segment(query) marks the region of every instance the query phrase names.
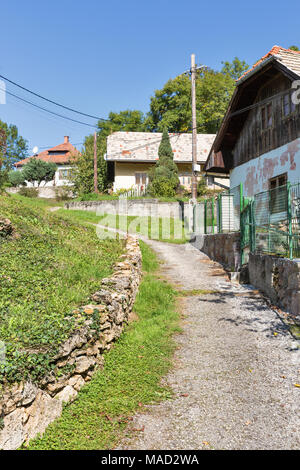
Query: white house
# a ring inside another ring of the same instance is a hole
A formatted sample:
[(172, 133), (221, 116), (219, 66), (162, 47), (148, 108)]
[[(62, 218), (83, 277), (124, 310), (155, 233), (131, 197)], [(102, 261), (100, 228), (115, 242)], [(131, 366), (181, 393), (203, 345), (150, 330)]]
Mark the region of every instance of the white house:
[[(121, 189), (129, 189), (135, 187), (145, 187), (148, 182), (148, 172), (155, 164), (158, 159), (158, 151), (162, 136), (162, 133), (139, 132), (115, 132), (107, 137), (107, 150), (106, 159), (108, 163), (113, 165), (114, 169), (114, 191)], [(188, 188), (190, 187), (192, 174), (192, 133), (169, 133), (170, 142), (174, 156), (174, 161), (177, 165), (179, 174), (180, 184)], [(202, 169), (207, 158), (210, 149), (215, 138), (215, 134), (197, 134), (197, 162)], [(212, 177), (209, 182), (213, 188), (216, 183)], [(226, 180), (221, 182), (226, 185)]]
[[(72, 171), (72, 167), (71, 162), (72, 156), (77, 156), (79, 152), (69, 141), (69, 136), (65, 136), (63, 143), (42, 152), (34, 156), (35, 158), (40, 159), (47, 162), (54, 162), (57, 166), (57, 170), (53, 180), (41, 186), (49, 187), (58, 186), (64, 186), (73, 185), (70, 181), (70, 172)], [(17, 170), (21, 170), (23, 167), (32, 157), (29, 157), (14, 164)], [(29, 188), (32, 184), (28, 183)]]

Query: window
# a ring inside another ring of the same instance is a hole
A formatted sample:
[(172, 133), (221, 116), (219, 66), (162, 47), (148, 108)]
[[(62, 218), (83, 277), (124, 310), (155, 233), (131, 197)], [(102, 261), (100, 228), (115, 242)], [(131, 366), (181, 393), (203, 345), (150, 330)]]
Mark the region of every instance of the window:
[(189, 186), (191, 183), (191, 173), (187, 172), (179, 174), (179, 180), (181, 185), (185, 186)]
[(265, 130), (271, 127), (272, 125), (272, 103), (269, 103), (269, 104), (261, 108), (261, 116), (262, 130)]
[(284, 117), (288, 116), (294, 112), (296, 108), (296, 107), (291, 98), (291, 94), (289, 93), (288, 93), (283, 96), (282, 101), (283, 115)]
[(270, 179), (269, 182), (270, 195), (269, 200), (270, 212), (271, 214), (283, 212), (287, 211), (287, 187), (286, 189), (287, 181), (287, 173), (280, 175)]
[(70, 169), (60, 169), (58, 172), (59, 181), (60, 180), (70, 180), (72, 177), (72, 169), (68, 168)]
[(135, 184), (139, 186), (145, 186), (147, 183), (148, 177), (147, 173), (135, 173)]

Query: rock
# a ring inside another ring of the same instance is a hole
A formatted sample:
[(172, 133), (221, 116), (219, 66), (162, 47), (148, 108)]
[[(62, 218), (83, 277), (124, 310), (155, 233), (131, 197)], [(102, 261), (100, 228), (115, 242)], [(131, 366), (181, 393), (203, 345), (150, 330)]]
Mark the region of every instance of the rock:
[(68, 384), (69, 385), (75, 389), (77, 391), (79, 391), (83, 385), (84, 385), (85, 381), (81, 375), (75, 375), (69, 379)]
[(60, 351), (57, 356), (57, 359), (63, 357), (68, 356), (74, 349), (78, 349), (88, 341), (87, 329), (85, 328), (84, 327), (83, 331), (75, 334), (64, 343), (61, 347)]
[(76, 366), (75, 373), (80, 374), (82, 374), (89, 370), (93, 365), (94, 365), (95, 361), (89, 357), (83, 356), (81, 356), (77, 358), (76, 362)]
[(26, 417), (25, 413), (25, 409), (23, 407), (17, 409), (11, 413), (4, 417), (4, 429), (0, 433), (0, 449), (7, 450), (13, 450), (19, 448), (22, 444), (24, 442), (25, 436), (24, 422)]
[(30, 382), (26, 382), (22, 393), (22, 398), (21, 403), (23, 406), (28, 405), (34, 400), (38, 392), (38, 387)]
[(62, 389), (56, 396), (55, 394), (55, 398), (63, 403), (68, 403), (73, 401), (76, 397), (78, 393), (71, 385), (68, 385)]
[(59, 417), (62, 411), (62, 401), (50, 397), (46, 392), (40, 391), (37, 396), (33, 403), (30, 407), (25, 409), (26, 414), (28, 415), (28, 419), (24, 427), (24, 430), (26, 441), (28, 441), (39, 433), (43, 434), (47, 426), (58, 417)]

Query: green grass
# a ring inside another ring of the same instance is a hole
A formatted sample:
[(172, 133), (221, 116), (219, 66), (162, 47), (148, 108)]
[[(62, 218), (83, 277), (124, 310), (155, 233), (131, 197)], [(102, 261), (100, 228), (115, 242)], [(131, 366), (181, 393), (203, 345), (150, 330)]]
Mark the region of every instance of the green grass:
[(58, 350), (59, 346), (76, 326), (76, 319), (72, 312), (75, 307), (87, 303), (90, 295), (98, 289), (101, 279), (111, 274), (113, 265), (123, 251), (123, 246), (118, 240), (108, 240), (100, 241), (96, 235), (94, 227), (80, 225), (46, 210), (48, 203), (38, 200), (12, 196), (0, 196), (0, 218), (10, 218), (20, 237), (16, 239), (0, 239), (0, 337), (6, 347), (6, 362), (0, 366), (0, 382), (5, 379), (12, 382), (31, 378), (36, 382), (52, 368), (51, 360)]
[(60, 449), (68, 450), (113, 449), (128, 431), (126, 429), (131, 416), (144, 405), (161, 401), (172, 396), (171, 391), (160, 383), (161, 378), (169, 369), (175, 346), (172, 336), (178, 329), (179, 315), (175, 307), (175, 292), (171, 286), (159, 280), (155, 272), (159, 264), (154, 252), (145, 244), (141, 241), (141, 246), (143, 258), (143, 268), (145, 272), (134, 307), (139, 320), (130, 324), (125, 330), (113, 349), (106, 355), (104, 369), (94, 375), (92, 381), (83, 387), (75, 401), (64, 408), (62, 416), (49, 426), (44, 435), (31, 441), (28, 449), (33, 450), (41, 449), (46, 450)]
[(108, 214), (98, 215), (94, 212), (82, 210), (60, 209), (58, 213), (75, 222), (76, 221), (83, 223), (87, 222), (97, 224), (104, 225), (108, 227), (120, 229), (124, 231), (128, 231), (132, 233), (138, 233), (149, 238), (166, 242), (180, 244), (186, 243), (189, 239), (187, 234), (185, 233), (184, 224), (181, 220), (173, 218), (152, 217), (142, 216), (128, 216)]

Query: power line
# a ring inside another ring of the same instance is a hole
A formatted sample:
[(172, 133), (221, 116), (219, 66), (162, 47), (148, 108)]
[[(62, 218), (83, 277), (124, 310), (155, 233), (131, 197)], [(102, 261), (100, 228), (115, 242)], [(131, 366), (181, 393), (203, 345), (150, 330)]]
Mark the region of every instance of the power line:
[(108, 119), (106, 119), (88, 114), (74, 109), (61, 104), (47, 98), (43, 97), (43, 96), (28, 89), (22, 86), (2, 75), (0, 75), (0, 79), (1, 78), (16, 86), (37, 97), (55, 105), (63, 108), (70, 111), (90, 118), (104, 121), (108, 121)]
[(79, 124), (84, 125), (88, 127), (95, 128), (97, 129), (97, 126), (93, 125), (80, 121), (74, 119), (47, 109), (29, 101), (4, 89), (0, 88), (1, 91), (5, 91), (7, 94), (12, 96), (30, 105), (42, 110), (51, 114), (62, 118)]

